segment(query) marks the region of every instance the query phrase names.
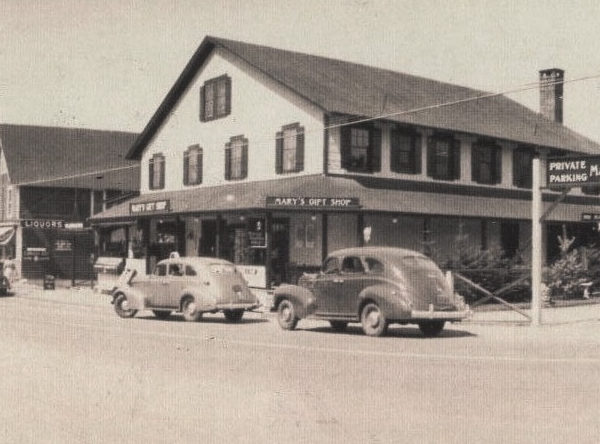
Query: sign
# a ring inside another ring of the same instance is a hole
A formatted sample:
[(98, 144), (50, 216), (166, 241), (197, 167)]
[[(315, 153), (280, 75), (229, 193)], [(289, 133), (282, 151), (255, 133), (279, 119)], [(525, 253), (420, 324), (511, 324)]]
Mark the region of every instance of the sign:
[(248, 236), (249, 246), (252, 248), (266, 248), (266, 237), (264, 227), (264, 219), (250, 219), (249, 222)]
[(49, 256), (47, 248), (43, 247), (27, 247), (23, 253), (23, 258), (26, 260), (31, 260), (35, 262), (40, 260), (45, 261), (49, 260)]
[(83, 222), (68, 222), (64, 224), (64, 228), (69, 229), (83, 229), (84, 227), (84, 226)]
[(359, 208), (359, 198), (355, 197), (280, 197), (268, 196), (266, 199), (266, 207), (287, 208), (299, 208), (322, 209), (330, 209)]
[(600, 221), (600, 213), (582, 213), (581, 216), (581, 221), (586, 222), (596, 222)]
[(21, 226), (25, 228), (38, 228), (45, 229), (60, 228), (64, 228), (65, 224), (63, 220), (21, 220)]
[(547, 182), (547, 186), (552, 187), (552, 186), (573, 185), (578, 186), (588, 184), (593, 184), (600, 183), (600, 157), (580, 157), (576, 158), (548, 159), (546, 172)]
[(240, 273), (246, 281), (249, 287), (258, 288), (267, 288), (266, 277), (266, 266), (237, 265), (236, 263), (235, 267)]
[(160, 201), (143, 202), (130, 204), (130, 214), (148, 214), (162, 212), (167, 212), (171, 211), (170, 204), (170, 200), (158, 200)]

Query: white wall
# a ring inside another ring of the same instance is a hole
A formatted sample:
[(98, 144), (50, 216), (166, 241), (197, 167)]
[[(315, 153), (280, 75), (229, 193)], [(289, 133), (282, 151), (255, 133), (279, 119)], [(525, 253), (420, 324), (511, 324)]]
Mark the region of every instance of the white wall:
[[(280, 85), (223, 50), (219, 49), (214, 51), (142, 155), (141, 178), (141, 193), (145, 194), (155, 192), (148, 189), (148, 161), (154, 153), (160, 152), (165, 155), (166, 171), (164, 192), (191, 187), (183, 187), (183, 153), (191, 144), (199, 144), (203, 149), (203, 183), (196, 187), (203, 187), (228, 183), (224, 178), (224, 146), (233, 136), (242, 135), (248, 139), (248, 178), (244, 181), (253, 181), (288, 177), (301, 174), (314, 174), (322, 172), (323, 146), (323, 114), (317, 107), (298, 97)], [(303, 173), (275, 175), (275, 136), (282, 126), (298, 122), (305, 129), (305, 163)], [(199, 91), (205, 81), (225, 74), (230, 75), (232, 82), (231, 115), (208, 122), (201, 122), (199, 118)]]

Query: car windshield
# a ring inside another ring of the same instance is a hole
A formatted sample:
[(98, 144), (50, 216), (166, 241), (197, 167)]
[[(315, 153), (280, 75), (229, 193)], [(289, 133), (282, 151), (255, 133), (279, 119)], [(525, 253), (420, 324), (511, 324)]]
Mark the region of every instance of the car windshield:
[(227, 274), (234, 273), (235, 269), (234, 265), (230, 264), (210, 264), (209, 267), (211, 273), (218, 274)]

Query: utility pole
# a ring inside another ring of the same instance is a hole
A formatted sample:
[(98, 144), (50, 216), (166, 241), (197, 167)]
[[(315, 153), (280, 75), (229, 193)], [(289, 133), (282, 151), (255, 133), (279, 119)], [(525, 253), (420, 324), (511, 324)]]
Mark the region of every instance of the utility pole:
[(532, 204), (531, 208), (532, 228), (532, 249), (531, 288), (532, 293), (531, 302), (531, 326), (537, 326), (541, 325), (541, 309), (542, 275), (543, 254), (542, 219), (542, 203), (541, 180), (541, 164), (539, 155), (535, 154), (532, 163)]

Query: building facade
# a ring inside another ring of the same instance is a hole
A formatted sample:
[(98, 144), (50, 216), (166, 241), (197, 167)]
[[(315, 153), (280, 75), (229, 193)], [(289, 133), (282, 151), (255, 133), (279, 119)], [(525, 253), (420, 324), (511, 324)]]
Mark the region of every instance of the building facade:
[[(440, 261), (450, 256), (460, 242), (476, 249), (498, 248), (510, 255), (527, 250), (530, 234), (531, 165), (534, 154), (544, 159), (575, 153), (589, 155), (600, 153), (598, 144), (562, 126), (562, 71), (556, 69), (540, 71), (541, 115), (503, 96), (492, 96), (480, 91), (372, 67), (207, 36), (126, 156), (141, 161), (140, 196), (91, 218), (93, 224), (103, 227), (105, 238), (115, 229), (126, 229), (130, 257), (144, 258), (147, 270), (173, 250), (185, 255), (215, 255), (235, 262), (253, 286), (262, 287), (295, 279), (301, 272), (316, 270), (329, 251), (362, 244), (400, 246), (434, 254)], [(581, 223), (581, 213), (600, 211), (598, 189), (573, 190), (552, 213), (547, 226), (548, 256), (555, 254), (556, 236), (566, 230), (581, 242), (593, 241), (597, 236), (592, 225)], [(549, 206), (558, 194), (550, 191), (543, 196)]]
[(13, 260), (17, 269), (17, 274), (25, 278), (40, 278), (49, 273), (61, 278), (92, 279), (94, 255), (98, 248), (95, 232), (89, 226), (88, 218), (125, 198), (138, 194), (139, 180), (139, 162), (124, 160), (124, 155), (136, 138), (136, 134), (130, 133), (82, 129), (1, 124), (0, 132), (0, 261)]

